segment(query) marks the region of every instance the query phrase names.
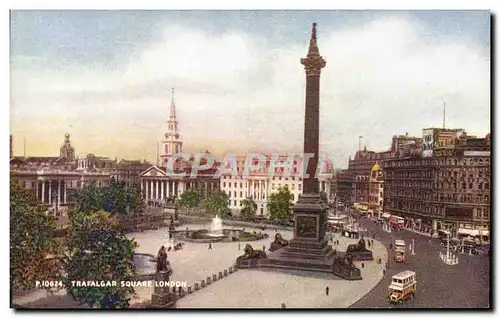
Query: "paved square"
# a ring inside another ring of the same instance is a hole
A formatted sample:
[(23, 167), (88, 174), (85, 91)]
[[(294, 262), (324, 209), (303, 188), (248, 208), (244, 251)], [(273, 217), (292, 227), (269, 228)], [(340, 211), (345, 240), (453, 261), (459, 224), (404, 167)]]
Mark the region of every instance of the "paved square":
[[(283, 302), (290, 308), (296, 307), (305, 308), (345, 308), (351, 305), (373, 288), (382, 279), (382, 266), (372, 261), (365, 263), (365, 268), (361, 269), (363, 280), (359, 281), (348, 281), (335, 276), (321, 273), (289, 271), (242, 269), (200, 290), (177, 301), (177, 308), (279, 308)], [(213, 250), (208, 250), (208, 243), (191, 243), (187, 242), (182, 251), (169, 253), (168, 258), (173, 268), (172, 280), (186, 281), (188, 285), (194, 286), (194, 284), (235, 264), (235, 258), (243, 254), (242, 248), (247, 243), (241, 242), (241, 250), (238, 250), (238, 244), (234, 242), (212, 244)], [(155, 254), (161, 245), (168, 241), (168, 235), (165, 229), (131, 234), (139, 243), (138, 252)], [(260, 250), (264, 244), (267, 250), (274, 239), (275, 230), (265, 230), (270, 238), (248, 243)], [(374, 258), (387, 259), (387, 250), (376, 241), (374, 252)], [(137, 293), (141, 300), (151, 299), (151, 288), (137, 288)], [(343, 252), (349, 244), (357, 243), (357, 240), (341, 237), (338, 249)], [(291, 239), (293, 234), (291, 231), (279, 231), (285, 239)], [(194, 229), (205, 228), (201, 225), (187, 224), (188, 229)], [(330, 295), (326, 297), (325, 292), (326, 285), (330, 290)]]

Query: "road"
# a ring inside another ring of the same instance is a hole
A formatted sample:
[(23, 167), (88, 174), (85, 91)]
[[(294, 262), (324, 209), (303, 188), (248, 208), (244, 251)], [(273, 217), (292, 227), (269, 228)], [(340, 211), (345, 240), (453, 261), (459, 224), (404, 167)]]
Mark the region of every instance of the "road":
[[(415, 255), (407, 254), (407, 263), (396, 263), (389, 261), (386, 275), (374, 289), (349, 308), (488, 308), (490, 303), (490, 259), (485, 253), (481, 256), (471, 256), (458, 254), (459, 264), (451, 266), (444, 263), (438, 256), (439, 252), (447, 249), (440, 247), (440, 240), (417, 234), (406, 230), (388, 233), (383, 231), (380, 225), (376, 225), (372, 219), (360, 219), (360, 225), (370, 233), (375, 233), (377, 239), (388, 247), (396, 239), (403, 239), (407, 245), (412, 244), (412, 239), (415, 240)], [(392, 275), (404, 270), (412, 270), (416, 272), (417, 278), (417, 291), (415, 299), (409, 300), (403, 304), (392, 305), (387, 302), (388, 290)]]

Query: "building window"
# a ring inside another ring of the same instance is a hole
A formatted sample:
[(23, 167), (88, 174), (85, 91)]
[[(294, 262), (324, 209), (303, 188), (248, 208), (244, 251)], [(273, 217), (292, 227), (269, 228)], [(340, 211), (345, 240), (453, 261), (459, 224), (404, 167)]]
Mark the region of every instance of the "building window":
[(243, 183), (240, 182), (240, 188), (244, 187), (243, 186)]
[(226, 185), (226, 182), (223, 182), (223, 186), (225, 189)]
[(228, 192), (228, 197), (231, 198), (231, 191)]
[(228, 183), (229, 187), (230, 189), (231, 187), (231, 182)]
[(295, 190), (295, 184), (292, 184), (292, 190)]
[(240, 193), (240, 197), (243, 197), (243, 194), (241, 190)]
[(237, 192), (235, 190), (234, 192), (234, 196), (236, 199), (237, 195)]
[(234, 187), (237, 188), (237, 184), (238, 183), (234, 182)]
[(235, 199), (233, 202), (234, 207), (235, 206), (237, 206), (237, 201)]

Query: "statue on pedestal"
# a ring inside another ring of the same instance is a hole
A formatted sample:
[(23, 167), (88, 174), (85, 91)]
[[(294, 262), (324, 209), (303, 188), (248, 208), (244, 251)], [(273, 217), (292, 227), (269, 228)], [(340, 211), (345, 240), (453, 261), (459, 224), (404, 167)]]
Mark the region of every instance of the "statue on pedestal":
[[(155, 286), (154, 291), (152, 297), (152, 307), (159, 308), (167, 308), (175, 306), (175, 299), (174, 295), (170, 290), (169, 286)], [(168, 282), (173, 271), (171, 267), (170, 263), (167, 258), (167, 254), (165, 246), (161, 246), (160, 250), (158, 252), (157, 259), (156, 274), (155, 281), (161, 281)]]

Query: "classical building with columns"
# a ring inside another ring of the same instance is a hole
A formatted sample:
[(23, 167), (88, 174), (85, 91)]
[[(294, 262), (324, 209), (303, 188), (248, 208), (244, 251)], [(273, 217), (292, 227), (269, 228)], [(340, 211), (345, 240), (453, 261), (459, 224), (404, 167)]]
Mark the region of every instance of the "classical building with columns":
[(195, 175), (191, 175), (191, 168), (184, 168), (175, 170), (174, 173), (168, 173), (164, 167), (152, 166), (141, 174), (141, 192), (147, 206), (155, 207), (159, 207), (169, 203), (178, 198), (187, 190), (196, 190), (203, 199), (209, 196), (214, 190), (219, 188), (219, 178), (214, 178), (218, 169), (218, 165), (216, 162), (211, 169), (198, 171)]
[(76, 202), (75, 195), (78, 189), (83, 188), (86, 184), (95, 183), (99, 186), (110, 182), (111, 176), (108, 170), (95, 168), (96, 165), (107, 165), (112, 159), (92, 156), (88, 157), (95, 159), (84, 167), (78, 168), (79, 159), (75, 158), (74, 149), (70, 144), (70, 134), (65, 134), (64, 143), (61, 148), (59, 157), (12, 157), (10, 161), (10, 174), (11, 180), (15, 180), (19, 182), (27, 189), (31, 191), (39, 200), (47, 205), (50, 211), (60, 213), (64, 213), (69, 208), (73, 208)]
[[(230, 199), (229, 207), (234, 214), (238, 214), (243, 207), (242, 203), (244, 199), (251, 198), (257, 203), (257, 216), (267, 216), (268, 212), (267, 205), (269, 196), (274, 193), (277, 193), (280, 187), (288, 187), (292, 195), (294, 204), (296, 203), (300, 194), (302, 194), (303, 180), (299, 173), (301, 164), (301, 159), (295, 159), (291, 169), (287, 175), (283, 166), (274, 167), (274, 173), (270, 173), (272, 156), (266, 155), (266, 163), (258, 168), (248, 170), (248, 174), (244, 174), (246, 155), (236, 156), (237, 172), (236, 177), (229, 172), (221, 173), (220, 184), (220, 188), (228, 194)], [(319, 190), (325, 192), (330, 199), (332, 197), (330, 192), (333, 175), (333, 165), (328, 161), (323, 166), (318, 176), (319, 184)], [(280, 155), (277, 161), (283, 162), (287, 159), (286, 155)]]

